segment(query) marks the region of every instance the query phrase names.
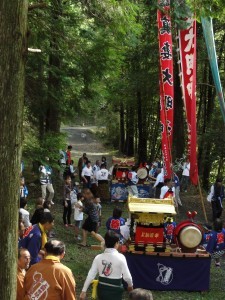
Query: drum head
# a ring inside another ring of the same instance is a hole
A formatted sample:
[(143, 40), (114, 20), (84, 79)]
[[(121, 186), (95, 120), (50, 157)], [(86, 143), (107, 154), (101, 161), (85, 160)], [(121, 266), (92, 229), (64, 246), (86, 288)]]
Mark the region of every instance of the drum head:
[(200, 244), (202, 239), (202, 235), (201, 231), (197, 227), (188, 225), (188, 226), (185, 227), (180, 231), (179, 236), (180, 243), (184, 246), (191, 249), (196, 247)]
[(139, 179), (145, 179), (147, 177), (148, 173), (146, 168), (141, 168), (137, 170), (137, 175)]

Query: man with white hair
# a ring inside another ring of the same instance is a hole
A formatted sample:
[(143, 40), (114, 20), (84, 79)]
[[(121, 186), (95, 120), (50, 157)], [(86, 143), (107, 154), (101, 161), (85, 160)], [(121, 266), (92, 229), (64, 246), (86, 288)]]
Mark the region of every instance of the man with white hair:
[(44, 259), (40, 262), (34, 265), (30, 268), (26, 274), (24, 284), (25, 297), (24, 300), (33, 299), (46, 300), (44, 299), (65, 300), (76, 300), (75, 292), (75, 288), (76, 284), (71, 270), (59, 261), (65, 256), (65, 245), (63, 242), (56, 240), (49, 240), (45, 245), (45, 250), (46, 254)]

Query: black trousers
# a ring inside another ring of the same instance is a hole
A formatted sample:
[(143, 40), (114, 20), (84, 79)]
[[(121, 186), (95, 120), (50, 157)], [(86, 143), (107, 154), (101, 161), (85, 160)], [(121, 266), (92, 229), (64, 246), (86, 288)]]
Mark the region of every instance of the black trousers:
[(83, 182), (83, 188), (89, 188), (90, 190), (91, 186), (91, 177), (89, 176), (84, 176), (87, 181), (87, 183), (85, 182)]
[(164, 186), (164, 183), (160, 182), (159, 183), (156, 187), (155, 190), (155, 198), (160, 198), (161, 190), (162, 186)]
[[(64, 203), (63, 219), (64, 224), (71, 224), (71, 214), (72, 212), (71, 201), (66, 200)], [(67, 203), (68, 204), (66, 208), (65, 203)]]
[(212, 206), (213, 220), (213, 222), (216, 218), (220, 218), (222, 214), (222, 210), (223, 210), (221, 201), (219, 200), (215, 200), (211, 202)]

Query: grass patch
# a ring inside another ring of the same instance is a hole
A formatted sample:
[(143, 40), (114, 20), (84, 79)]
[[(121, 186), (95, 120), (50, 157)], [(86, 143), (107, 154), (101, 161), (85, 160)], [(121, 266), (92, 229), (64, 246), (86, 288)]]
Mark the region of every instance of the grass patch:
[[(78, 299), (83, 285), (94, 258), (100, 251), (91, 250), (90, 248), (80, 248), (75, 241), (73, 228), (64, 228), (62, 219), (63, 209), (62, 202), (63, 184), (59, 179), (55, 179), (54, 184), (56, 192), (54, 200), (55, 204), (52, 208), (52, 212), (55, 217), (55, 226), (54, 231), (57, 239), (64, 241), (66, 245), (66, 255), (62, 262), (72, 270), (76, 281), (77, 287), (76, 291)], [(225, 262), (222, 260), (221, 268), (216, 268), (213, 262), (211, 266), (211, 282), (210, 291), (199, 293), (201, 292), (193, 292), (171, 291), (172, 292), (153, 291), (154, 300), (203, 300), (219, 300), (224, 298), (225, 288), (224, 282), (225, 274)], [(104, 204), (103, 202), (102, 219), (102, 226), (98, 232), (104, 236), (106, 231), (105, 224), (106, 220), (112, 215), (113, 208), (118, 205), (124, 210), (123, 216), (127, 218), (128, 212), (127, 214), (126, 204), (122, 203), (114, 204), (116, 203)], [(29, 182), (33, 182), (37, 179), (26, 174), (27, 184), (30, 192), (29, 197), (28, 209), (32, 215), (34, 208), (35, 199), (41, 195), (41, 189), (38, 184), (34, 187), (29, 187)], [(97, 244), (97, 242), (90, 237), (88, 239), (88, 244)], [(91, 289), (89, 288), (87, 299), (91, 299), (90, 292)], [(128, 295), (125, 291), (124, 295), (124, 299), (128, 299)]]

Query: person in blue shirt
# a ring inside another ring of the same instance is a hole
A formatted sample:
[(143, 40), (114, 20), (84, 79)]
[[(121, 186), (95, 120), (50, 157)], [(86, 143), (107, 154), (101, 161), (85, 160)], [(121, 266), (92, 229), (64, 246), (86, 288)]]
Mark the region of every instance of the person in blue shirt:
[(203, 224), (202, 226), (204, 230), (203, 236), (201, 244), (206, 250), (210, 237), (211, 237), (212, 227), (211, 225), (207, 224)]
[(122, 211), (119, 207), (115, 207), (113, 211), (113, 216), (111, 217), (107, 220), (106, 225), (107, 230), (111, 230), (115, 232), (121, 236), (120, 230), (120, 226), (126, 225), (125, 224), (125, 219), (121, 217), (122, 215)]
[(31, 260), (30, 265), (32, 265), (38, 262), (43, 258), (44, 254), (44, 249), (43, 251), (46, 241), (47, 243), (47, 236), (46, 232), (50, 231), (53, 228), (54, 224), (54, 217), (48, 211), (41, 216), (41, 219), (39, 223), (29, 227), (25, 230), (23, 237), (19, 242), (19, 248), (25, 248), (30, 252), (31, 256)]
[(212, 230), (211, 235), (211, 236), (209, 239), (208, 244), (206, 248), (206, 251), (211, 254), (212, 258), (216, 259), (215, 260), (215, 265), (218, 267), (220, 267), (220, 257), (224, 255), (225, 251), (225, 235), (222, 229), (223, 229), (223, 224), (221, 220), (222, 219), (217, 218), (214, 222), (214, 230)]

